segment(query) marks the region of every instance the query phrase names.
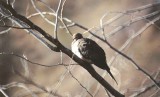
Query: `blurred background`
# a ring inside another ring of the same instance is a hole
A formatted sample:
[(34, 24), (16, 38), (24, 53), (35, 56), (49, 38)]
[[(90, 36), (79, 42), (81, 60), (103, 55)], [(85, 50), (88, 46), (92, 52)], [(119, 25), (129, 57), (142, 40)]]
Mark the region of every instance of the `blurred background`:
[[(160, 16), (159, 11), (159, 5), (144, 9), (145, 10), (136, 10), (135, 12), (121, 13), (129, 10), (138, 8), (149, 4), (153, 4), (160, 1), (156, 0), (88, 0), (66, 0), (63, 11), (63, 16), (89, 29), (99, 36), (103, 38), (102, 31), (97, 29), (100, 29), (101, 22), (100, 21), (104, 15), (106, 15), (103, 19), (103, 23), (105, 23), (116, 15), (123, 14), (123, 16), (119, 18), (112, 23), (103, 27), (106, 38), (115, 48), (120, 49), (123, 45), (124, 49), (122, 51), (134, 60), (143, 69), (159, 82), (160, 62), (160, 28), (158, 19), (155, 23), (153, 20)], [(33, 90), (38, 97), (90, 97), (89, 93), (85, 90), (87, 89), (94, 97), (107, 97), (105, 90), (93, 77), (84, 69), (78, 65), (68, 66), (62, 66), (64, 65), (48, 67), (40, 66), (30, 63), (18, 57), (11, 55), (6, 55), (0, 54), (0, 85), (7, 85), (13, 82), (17, 84), (11, 88), (6, 89), (5, 92), (10, 97), (35, 97), (29, 93)], [(97, 72), (101, 75), (117, 90), (126, 95), (126, 97), (133, 96), (140, 91), (145, 87), (154, 84), (143, 73), (135, 68), (131, 62), (122, 56), (117, 54), (108, 45), (96, 38), (91, 35), (86, 31), (78, 27), (74, 26), (68, 29), (73, 33), (83, 33), (84, 37), (88, 37), (96, 41), (106, 52), (107, 60), (113, 74), (118, 82), (117, 86), (110, 76), (102, 70), (94, 66)], [(45, 46), (31, 35), (30, 33), (26, 33), (23, 29), (12, 29), (6, 33), (0, 35), (0, 52), (12, 53), (25, 57), (31, 61), (34, 62), (46, 65), (55, 65), (62, 62), (65, 64), (76, 63), (66, 55), (61, 53), (52, 51)], [(37, 12), (33, 6), (30, 0), (15, 0), (14, 9), (20, 14), (26, 17), (34, 23), (39, 26), (51, 35), (54, 35), (54, 26), (45, 21), (40, 15), (29, 16)], [(59, 1), (60, 0), (35, 0), (35, 4), (41, 12), (53, 12), (44, 5), (46, 4), (56, 11)], [(58, 38), (61, 43), (65, 46), (70, 49), (72, 38), (65, 29), (58, 28)], [(160, 93), (157, 89), (158, 88), (154, 86), (137, 97), (159, 97)], [(13, 68), (20, 72), (23, 75), (27, 74), (23, 65), (27, 63), (28, 69), (28, 78), (33, 81), (36, 85), (30, 84), (27, 80), (23, 78), (16, 74)], [(40, 89), (35, 86), (37, 85), (44, 88), (49, 91), (51, 91), (55, 94), (54, 96), (44, 92)], [(152, 16), (139, 20), (134, 23), (131, 23), (134, 19), (145, 16), (149, 14)], [(53, 15), (45, 15), (50, 21), (54, 22), (55, 18)], [(86, 89), (85, 89), (72, 77), (74, 76)], [(116, 31), (117, 27), (122, 27), (123, 29)], [(0, 32), (7, 28), (0, 27)], [(5, 97), (1, 91), (0, 97)], [(154, 12), (158, 14), (151, 15)], [(150, 22), (154, 22), (153, 23), (148, 26)], [(69, 73), (68, 68), (70, 71), (73, 75)], [(113, 32), (117, 33), (111, 34)], [(112, 61), (113, 57), (115, 59)], [(126, 43), (128, 40), (128, 44)], [(13, 2), (12, 0), (9, 1)], [(146, 29), (143, 31), (141, 30)]]

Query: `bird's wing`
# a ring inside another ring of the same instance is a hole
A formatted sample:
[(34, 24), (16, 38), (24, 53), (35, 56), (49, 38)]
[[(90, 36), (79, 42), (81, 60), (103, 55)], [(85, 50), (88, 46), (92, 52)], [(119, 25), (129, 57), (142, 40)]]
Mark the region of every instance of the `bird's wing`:
[(78, 47), (79, 49), (79, 51), (85, 59), (91, 60), (93, 63), (97, 62), (101, 62), (105, 60), (106, 60), (105, 52), (104, 51), (96, 42), (92, 40), (87, 38), (83, 38), (79, 43)]
[(80, 53), (83, 57), (84, 58), (91, 61), (92, 62), (97, 66), (101, 68), (102, 69), (108, 70), (107, 71), (110, 75), (115, 81), (117, 83), (116, 79), (114, 77), (110, 71), (110, 69), (107, 64), (106, 62), (106, 58), (104, 50), (94, 41), (90, 39), (86, 38), (84, 38), (80, 40), (78, 46), (79, 51)]

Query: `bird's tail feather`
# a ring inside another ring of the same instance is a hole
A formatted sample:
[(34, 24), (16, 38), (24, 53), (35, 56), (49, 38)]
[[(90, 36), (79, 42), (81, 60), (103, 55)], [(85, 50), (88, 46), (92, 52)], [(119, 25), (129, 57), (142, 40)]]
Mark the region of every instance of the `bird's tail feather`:
[(112, 78), (116, 83), (118, 85), (117, 81), (116, 80), (110, 71), (111, 70), (107, 70), (107, 71)]

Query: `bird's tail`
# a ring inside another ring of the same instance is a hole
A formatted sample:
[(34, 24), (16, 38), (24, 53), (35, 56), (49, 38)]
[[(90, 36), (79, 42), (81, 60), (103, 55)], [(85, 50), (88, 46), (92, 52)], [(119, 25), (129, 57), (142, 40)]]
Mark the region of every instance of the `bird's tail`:
[(107, 71), (112, 78), (116, 83), (118, 85), (117, 81), (116, 80), (110, 71), (111, 70), (107, 70)]

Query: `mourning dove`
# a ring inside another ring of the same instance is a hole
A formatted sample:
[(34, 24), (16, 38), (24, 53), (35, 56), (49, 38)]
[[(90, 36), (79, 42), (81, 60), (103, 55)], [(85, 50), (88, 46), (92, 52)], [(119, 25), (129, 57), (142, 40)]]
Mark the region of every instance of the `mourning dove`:
[(115, 81), (117, 84), (117, 82), (114, 77), (110, 71), (110, 69), (107, 64), (106, 62), (106, 58), (104, 50), (94, 41), (88, 38), (83, 38), (82, 34), (78, 33), (77, 33), (73, 35), (73, 41), (71, 45), (72, 52), (79, 57), (79, 58), (84, 60), (91, 64), (93, 64), (102, 69), (107, 71), (110, 75)]

